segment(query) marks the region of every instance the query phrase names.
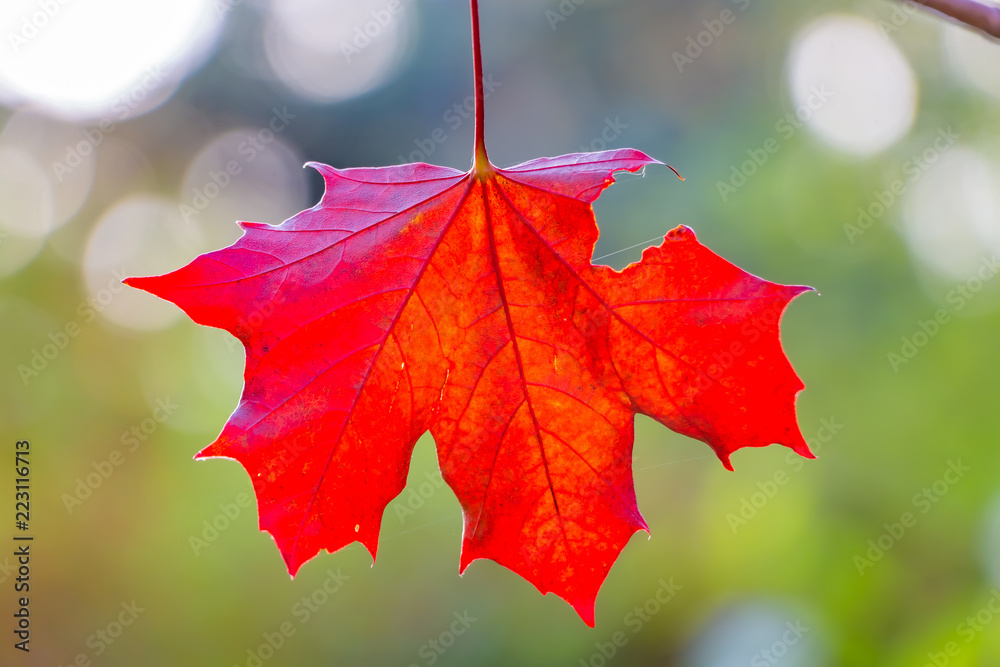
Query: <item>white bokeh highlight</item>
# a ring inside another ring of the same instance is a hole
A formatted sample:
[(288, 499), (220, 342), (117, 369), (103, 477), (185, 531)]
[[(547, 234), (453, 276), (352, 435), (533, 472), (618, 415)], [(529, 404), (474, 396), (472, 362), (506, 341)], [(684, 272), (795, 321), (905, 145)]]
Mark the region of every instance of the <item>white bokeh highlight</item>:
[(973, 275), (985, 257), (990, 257), (1000, 250), (1000, 167), (982, 153), (967, 146), (957, 145), (938, 158), (904, 195), (902, 207), (902, 233), (913, 255), (923, 264), (940, 276), (949, 279), (964, 280)]
[(24, 238), (45, 238), (51, 231), (54, 224), (54, 203), (53, 188), (42, 166), (31, 153), (13, 147), (0, 147), (0, 230)]
[(51, 0), (4, 0), (0, 9), (0, 34), (4, 42), (0, 47), (0, 101), (10, 106), (29, 104), (68, 119), (121, 121), (148, 111), (164, 101), (187, 74), (210, 54), (224, 20), (217, 0)]
[(264, 222), (276, 224), (309, 206), (307, 177), (302, 158), (295, 150), (273, 133), (261, 135), (263, 128), (236, 128), (214, 138), (191, 160), (183, 180), (179, 209), (185, 224), (196, 226), (208, 246), (206, 250), (221, 248), (233, 243), (242, 233), (236, 221)]
[(37, 256), (54, 225), (54, 203), (53, 188), (42, 167), (33, 155), (20, 149), (0, 145), (0, 277), (11, 275), (26, 267)]
[(827, 652), (820, 639), (819, 630), (810, 619), (804, 619), (783, 606), (763, 601), (749, 601), (732, 607), (710, 620), (700, 633), (680, 663), (685, 667), (742, 667), (761, 664), (770, 665), (779, 664), (783, 667), (824, 667), (830, 662)]
[(414, 27), (415, 3), (408, 0), (272, 0), (264, 29), (264, 38), (267, 60), (275, 76), (293, 93), (310, 101), (324, 103), (338, 102), (364, 94), (388, 82), (401, 64)]
[(205, 243), (197, 228), (182, 221), (176, 202), (157, 195), (137, 194), (128, 197), (111, 206), (93, 228), (85, 249), (82, 271), (89, 296), (96, 301), (92, 304), (103, 319), (126, 328), (145, 331), (161, 330), (183, 318), (183, 312), (176, 306), (140, 290), (119, 284), (124, 277), (158, 275), (170, 272), (188, 263), (204, 250)]
[(59, 122), (40, 114), (23, 110), (14, 114), (7, 122), (0, 133), (0, 148), (11, 148), (29, 153), (37, 160), (51, 186), (52, 198), (52, 226), (57, 228), (72, 219), (80, 209), (91, 192), (95, 180), (96, 162), (96, 149), (84, 134), (85, 130), (73, 125)]
[(823, 142), (844, 153), (860, 157), (870, 156), (891, 146), (908, 132), (915, 118), (918, 94), (916, 78), (907, 60), (894, 43), (881, 32), (877, 25), (862, 17), (844, 14), (831, 14), (817, 19), (803, 28), (794, 39), (789, 53), (787, 67), (790, 92), (796, 107), (805, 104), (821, 89), (829, 90), (829, 98), (813, 115), (807, 127)]
[(1000, 99), (1000, 44), (987, 38), (980, 34), (969, 29), (946, 22), (941, 23), (944, 56), (949, 68), (962, 79), (982, 91)]

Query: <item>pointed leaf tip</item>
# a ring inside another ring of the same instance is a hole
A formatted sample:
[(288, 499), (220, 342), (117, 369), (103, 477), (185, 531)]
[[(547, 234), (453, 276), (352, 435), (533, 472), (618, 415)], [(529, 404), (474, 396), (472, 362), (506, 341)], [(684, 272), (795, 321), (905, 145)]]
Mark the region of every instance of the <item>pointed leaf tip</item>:
[(574, 605), (574, 609), (586, 625), (590, 628), (595, 628), (595, 601), (591, 601), (586, 603), (582, 603), (578, 605)]

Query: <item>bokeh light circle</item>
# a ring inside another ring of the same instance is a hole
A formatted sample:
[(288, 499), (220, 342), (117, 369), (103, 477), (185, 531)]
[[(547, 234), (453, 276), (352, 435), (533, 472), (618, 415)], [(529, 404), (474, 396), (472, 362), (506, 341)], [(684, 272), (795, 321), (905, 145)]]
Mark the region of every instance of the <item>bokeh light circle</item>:
[(141, 291), (119, 284), (124, 277), (139, 275), (158, 275), (172, 271), (188, 263), (201, 251), (204, 244), (196, 227), (183, 223), (176, 202), (155, 195), (137, 194), (126, 198), (111, 206), (103, 215), (92, 230), (84, 253), (83, 276), (93, 308), (105, 319), (126, 328), (149, 331), (163, 329), (181, 319), (183, 312), (174, 305)]
[(54, 203), (53, 188), (42, 166), (33, 155), (20, 149), (0, 146), (0, 231), (24, 238), (44, 238), (51, 232), (54, 222)]
[(118, 122), (150, 110), (166, 99), (185, 75), (208, 55), (218, 35), (223, 19), (218, 0), (94, 0), (71, 2), (67, 0), (4, 0), (0, 16), (0, 33), (6, 42), (0, 50), (0, 101), (10, 105), (29, 103), (57, 115), (77, 120), (96, 119)]
[(975, 272), (983, 259), (1000, 250), (1000, 170), (996, 164), (978, 151), (966, 146), (957, 145), (939, 156), (909, 188), (904, 195), (902, 209), (902, 232), (914, 256), (936, 273), (948, 279), (966, 280)]
[(942, 36), (945, 59), (951, 70), (970, 83), (981, 90), (1000, 99), (1000, 45), (967, 28), (955, 25), (948, 22), (942, 22)]
[(54, 225), (54, 198), (52, 185), (40, 163), (29, 152), (0, 143), (0, 277), (14, 274), (29, 264), (39, 253)]
[(748, 601), (726, 610), (709, 621), (691, 647), (681, 664), (685, 667), (733, 667), (740, 665), (775, 664), (767, 659), (778, 657), (783, 667), (822, 667), (830, 663), (826, 648), (820, 641), (818, 629), (811, 620), (806, 620), (781, 606), (762, 601)]
[[(308, 206), (308, 185), (302, 157), (276, 134), (250, 127), (234, 129), (214, 138), (191, 160), (183, 180), (180, 211), (185, 224), (197, 226), (211, 250), (232, 244), (242, 234), (237, 221), (263, 222), (277, 224)], [(279, 122), (273, 126), (285, 129)]]
[(22, 111), (14, 114), (4, 126), (0, 136), (0, 148), (13, 148), (31, 154), (42, 168), (45, 176), (50, 183), (52, 195), (52, 227), (58, 227), (69, 221), (80, 209), (89, 195), (94, 183), (96, 167), (96, 148), (87, 137), (86, 131), (76, 126), (56, 121), (43, 115), (27, 111)]
[(791, 94), (796, 107), (806, 106), (812, 112), (807, 126), (823, 141), (837, 150), (856, 156), (868, 156), (883, 150), (904, 136), (913, 124), (917, 105), (917, 82), (907, 60), (895, 45), (874, 23), (858, 16), (835, 14), (821, 17), (803, 28), (794, 38), (788, 58), (788, 78)]
[(326, 103), (340, 101), (358, 96), (387, 83), (400, 64), (409, 41), (415, 9), (409, 0), (272, 0), (264, 31), (264, 36), (267, 59), (273, 72), (284, 85), (295, 94), (311, 101)]

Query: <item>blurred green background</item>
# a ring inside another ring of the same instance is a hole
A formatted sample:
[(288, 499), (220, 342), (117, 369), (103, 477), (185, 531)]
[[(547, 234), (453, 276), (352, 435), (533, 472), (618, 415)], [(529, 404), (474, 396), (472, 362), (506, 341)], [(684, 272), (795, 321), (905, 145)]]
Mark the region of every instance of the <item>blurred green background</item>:
[(807, 387), (797, 401), (800, 426), (820, 457), (808, 462), (779, 447), (739, 451), (727, 473), (706, 446), (639, 417), (634, 462), (638, 502), (653, 534), (629, 543), (597, 598), (597, 629), (587, 629), (569, 606), (491, 562), (479, 561), (459, 578), (460, 508), (439, 477), (430, 437), (417, 444), (407, 490), (387, 508), (376, 567), (359, 545), (313, 559), (291, 582), (269, 535), (258, 532), (250, 481), (235, 461), (192, 459), (220, 430), (241, 392), (243, 350), (227, 333), (195, 326), (173, 306), (117, 284), (121, 276), (162, 273), (238, 238), (237, 219), (276, 223), (317, 201), (323, 184), (306, 159), (349, 168), (419, 160), (467, 169), (474, 127), (462, 106), (473, 87), (465, 0), (241, 0), (11, 2), (0, 8), (0, 413), (7, 462), (0, 469), (5, 514), (13, 525), (13, 444), (19, 438), (32, 442), (31, 654), (12, 649), (13, 556), (0, 556), (2, 665), (567, 665), (793, 666), (1000, 665), (1000, 412), (998, 408), (1000, 280), (993, 280), (1000, 243), (1000, 46), (910, 7), (880, 0), (826, 3), (620, 0), (482, 1), (483, 53), (493, 88), (487, 107), (487, 142), (496, 165), (603, 147), (636, 147), (680, 169), (684, 183), (662, 168), (623, 177), (595, 205), (602, 234), (594, 256), (621, 268), (678, 223), (688, 225), (717, 253), (765, 279), (818, 288), (794, 301), (783, 320), (785, 349)]

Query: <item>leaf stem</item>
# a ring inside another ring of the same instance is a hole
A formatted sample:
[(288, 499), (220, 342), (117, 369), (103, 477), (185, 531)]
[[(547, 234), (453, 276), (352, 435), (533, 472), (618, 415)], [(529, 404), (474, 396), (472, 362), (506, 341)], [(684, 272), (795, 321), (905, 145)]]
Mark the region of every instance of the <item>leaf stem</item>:
[(474, 65), (476, 118), (475, 129), (475, 148), (473, 164), (473, 172), (487, 172), (492, 171), (492, 166), (489, 161), (485, 144), (485, 118), (482, 55), (481, 54), (478, 0), (470, 0)]
[(922, 5), (931, 10), (977, 30), (995, 39), (1000, 39), (1000, 7), (989, 5), (973, 0), (912, 0), (912, 2)]

